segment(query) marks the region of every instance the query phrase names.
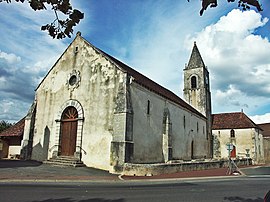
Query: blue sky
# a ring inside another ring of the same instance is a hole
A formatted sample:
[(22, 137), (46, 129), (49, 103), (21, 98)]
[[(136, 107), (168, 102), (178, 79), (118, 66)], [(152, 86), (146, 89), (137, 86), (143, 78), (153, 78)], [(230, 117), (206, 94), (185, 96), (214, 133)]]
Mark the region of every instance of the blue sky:
[[(183, 69), (189, 58), (191, 50), (195, 41), (209, 70), (211, 79), (212, 105), (212, 113), (232, 112), (244, 110), (256, 123), (270, 122), (270, 44), (269, 40), (270, 22), (270, 3), (266, 0), (262, 0), (264, 11), (259, 13), (252, 10), (244, 12), (237, 10), (237, 3), (229, 3), (220, 0), (218, 8), (208, 9), (203, 16), (199, 16), (200, 0), (194, 0), (189, 3), (182, 0), (171, 0), (167, 1), (161, 0), (137, 0), (133, 1), (121, 0), (90, 0), (86, 1), (72, 0), (72, 6), (84, 12), (85, 17), (73, 32), (81, 31), (84, 38), (99, 48), (122, 61), (182, 97), (183, 87)], [(0, 120), (16, 121), (25, 116), (34, 98), (35, 89), (40, 81), (73, 39), (75, 35), (71, 39), (57, 40), (48, 36), (46, 32), (40, 31), (40, 26), (53, 21), (55, 15), (50, 10), (35, 12), (27, 4), (15, 3), (10, 4), (0, 3)]]

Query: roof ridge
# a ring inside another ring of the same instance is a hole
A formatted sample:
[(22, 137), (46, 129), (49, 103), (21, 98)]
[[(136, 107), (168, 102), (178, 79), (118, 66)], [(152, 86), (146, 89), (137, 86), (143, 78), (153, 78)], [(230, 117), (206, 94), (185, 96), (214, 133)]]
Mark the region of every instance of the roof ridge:
[[(198, 115), (199, 116), (206, 118), (206, 117), (197, 110), (187, 103), (185, 101), (170, 90), (164, 87), (146, 76), (136, 70), (118, 59), (112, 56), (100, 49), (95, 46), (84, 38), (85, 37), (80, 36), (81, 38), (93, 48), (101, 54), (106, 58), (112, 62), (119, 68), (123, 71), (126, 71), (130, 76), (134, 77), (136, 82), (141, 85), (151, 90), (160, 95), (173, 102)], [(158, 87), (160, 91), (156, 91), (155, 87)]]

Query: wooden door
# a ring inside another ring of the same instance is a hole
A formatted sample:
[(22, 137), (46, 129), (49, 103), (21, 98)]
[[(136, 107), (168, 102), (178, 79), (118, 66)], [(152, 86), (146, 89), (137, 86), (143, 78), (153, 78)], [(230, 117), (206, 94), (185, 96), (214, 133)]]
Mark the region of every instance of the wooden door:
[(61, 123), (61, 143), (60, 154), (63, 156), (73, 156), (75, 151), (76, 151), (76, 147), (77, 127), (77, 118), (78, 114), (76, 109), (73, 107), (68, 107), (63, 113)]

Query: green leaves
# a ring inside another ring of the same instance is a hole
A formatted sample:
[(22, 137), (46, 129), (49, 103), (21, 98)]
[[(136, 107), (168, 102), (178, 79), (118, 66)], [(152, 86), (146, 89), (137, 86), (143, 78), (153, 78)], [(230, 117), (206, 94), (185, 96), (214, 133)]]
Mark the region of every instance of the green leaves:
[[(260, 2), (257, 0), (238, 0), (238, 7), (241, 7), (242, 10), (248, 10), (252, 7), (250, 6), (256, 7), (258, 11), (262, 11), (262, 5), (258, 3)], [(202, 2), (202, 7), (200, 11), (200, 15), (202, 15), (204, 11), (208, 8), (208, 6), (212, 7), (216, 7), (218, 4), (218, 0), (201, 0)], [(235, 2), (235, 0), (227, 0), (228, 3), (233, 2)], [(190, 2), (190, 0), (186, 0), (189, 2)]]
[(0, 122), (0, 132), (1, 132), (10, 127), (14, 124), (7, 122), (3, 120), (1, 121)]
[[(73, 9), (70, 3), (70, 0), (28, 0), (27, 2), (29, 3), (31, 8), (35, 11), (42, 10), (47, 10), (47, 7), (51, 7), (51, 8), (55, 14), (55, 18), (54, 21), (48, 24), (41, 26), (41, 30), (43, 31), (47, 31), (49, 35), (53, 38), (62, 39), (66, 37), (70, 38), (73, 33), (73, 28), (84, 18), (84, 14), (80, 11), (76, 9)], [(67, 16), (67, 18), (65, 19), (61, 19), (57, 16), (59, 12)], [(10, 3), (13, 1), (9, 0), (0, 0), (0, 4), (2, 2)], [(26, 1), (24, 0), (16, 0), (14, 1), (23, 3)]]

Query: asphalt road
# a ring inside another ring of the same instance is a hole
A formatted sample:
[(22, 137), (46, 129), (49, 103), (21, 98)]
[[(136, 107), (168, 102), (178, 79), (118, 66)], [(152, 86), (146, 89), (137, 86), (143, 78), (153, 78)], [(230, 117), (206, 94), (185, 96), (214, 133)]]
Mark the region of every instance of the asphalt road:
[(93, 202), (120, 202), (139, 201), (156, 202), (163, 201), (167, 202), (174, 201), (182, 201), (186, 202), (193, 201), (199, 201), (216, 202), (220, 201), (229, 202), (256, 202), (263, 201), (264, 196), (270, 188), (270, 177), (260, 176), (262, 177), (244, 177), (216, 179), (192, 180), (153, 181), (144, 181), (102, 182), (88, 183), (84, 182), (52, 183), (45, 182), (13, 183), (0, 183), (0, 202), (15, 202), (19, 201), (36, 202)]

